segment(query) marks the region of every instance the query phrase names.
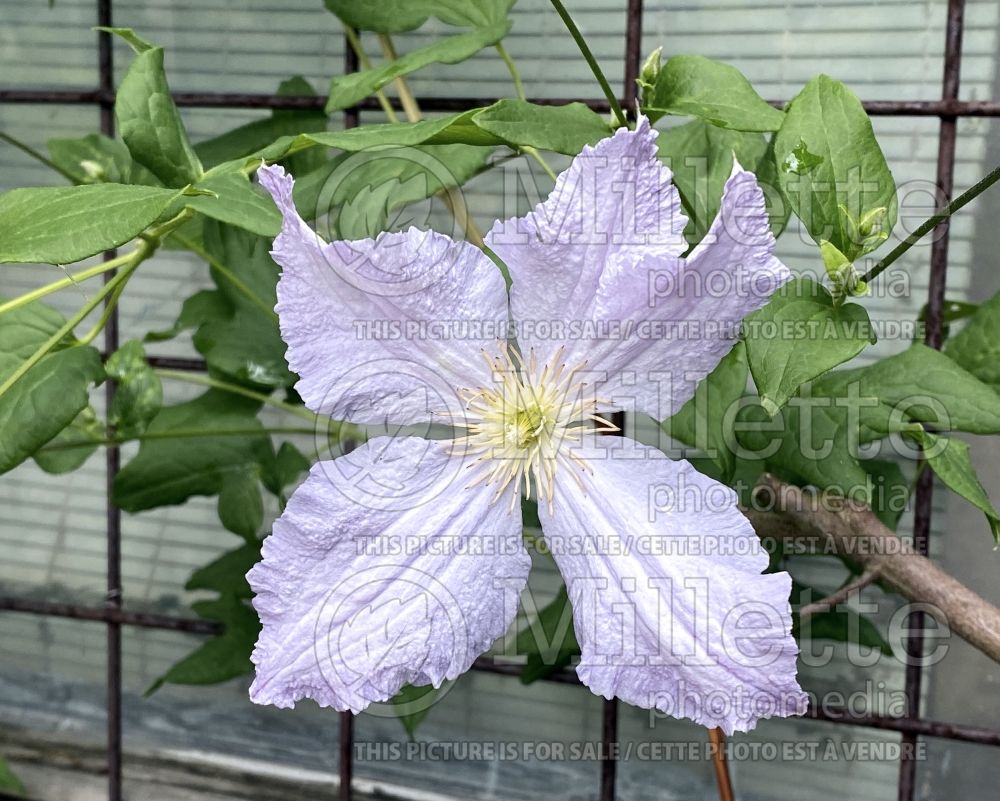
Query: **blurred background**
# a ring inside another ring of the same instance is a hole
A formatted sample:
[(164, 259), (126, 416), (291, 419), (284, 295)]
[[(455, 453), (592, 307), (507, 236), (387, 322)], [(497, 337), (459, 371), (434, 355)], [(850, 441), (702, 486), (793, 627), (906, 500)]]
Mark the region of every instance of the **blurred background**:
[[(194, 635), (127, 627), (123, 631), (126, 796), (137, 800), (332, 797), (338, 763), (338, 715), (306, 703), (293, 711), (256, 707), (247, 700), (247, 678), (207, 688), (167, 686), (145, 699), (148, 686), (199, 641)], [(731, 63), (768, 99), (789, 100), (809, 78), (822, 71), (844, 81), (864, 100), (935, 100), (941, 97), (947, 4), (942, 0), (801, 2), (788, 0), (645, 1), (642, 20), (642, 52), (696, 53)], [(39, 799), (104, 799), (106, 633), (102, 624), (0, 611), (0, 749)], [(174, 92), (273, 93), (282, 80), (301, 74), (321, 96), (344, 67), (344, 39), (339, 22), (316, 0), (113, 1), (113, 20), (165, 47), (168, 79)], [(100, 451), (80, 470), (63, 477), (44, 474), (31, 461), (0, 479), (0, 594), (100, 605), (105, 595), (105, 462)], [(602, 702), (582, 687), (545, 683), (523, 686), (516, 678), (470, 672), (434, 707), (416, 732), (417, 740), (565, 741), (600, 740)], [(361, 748), (354, 765), (359, 794), (393, 798), (584, 799), (596, 797), (598, 761), (386, 760), (367, 757)], [(182, 590), (191, 572), (239, 542), (219, 525), (213, 499), (195, 499), (184, 505), (123, 518), (122, 576), (126, 608), (187, 616), (197, 594)], [(94, 0), (0, 0), (0, 89), (90, 90), (98, 85)], [(846, 760), (817, 758), (796, 761), (736, 760), (730, 765), (740, 799), (896, 799), (899, 764), (894, 759)], [(518, 0), (506, 46), (517, 63), (530, 98), (599, 99), (601, 93), (547, 0)], [(924, 681), (923, 717), (988, 727), (1000, 720), (1000, 667), (954, 639), (947, 656)], [(875, 116), (875, 130), (904, 198), (895, 242), (931, 213), (938, 151), (938, 117)], [(951, 230), (947, 299), (979, 302), (1000, 291), (1000, 194), (987, 194), (955, 218)], [(121, 305), (121, 340), (170, 327), (192, 287), (211, 284), (203, 261), (168, 250), (140, 269)], [(997, 553), (985, 546), (981, 515), (955, 495), (936, 493), (931, 553), (950, 573), (996, 602)], [(959, 798), (1000, 787), (1000, 752), (991, 747), (930, 738), (917, 769), (916, 798)], [(627, 760), (618, 765), (618, 796), (624, 799), (710, 799), (718, 796), (710, 760)], [(966, 4), (960, 99), (985, 100), (998, 97), (1000, 6), (995, 0), (969, 0)], [(889, 656), (864, 669), (851, 664), (840, 642), (833, 665), (801, 668), (807, 689), (860, 694), (866, 712), (879, 714), (903, 686), (903, 665)], [(50, 138), (77, 137), (100, 129), (97, 105), (4, 103), (0, 94), (0, 130), (40, 147)], [(493, 50), (457, 67), (433, 65), (408, 79), (417, 98), (512, 96), (509, 72)], [(625, 0), (573, 0), (567, 4), (614, 86), (622, 86), (627, 15)], [(897, 733), (797, 719), (765, 723), (738, 742), (899, 742)], [(877, 296), (864, 302), (874, 320), (914, 320), (926, 299), (930, 247), (918, 245), (894, 267), (904, 287), (897, 297)], [(996, 119), (958, 119), (956, 195), (1000, 161)], [(620, 706), (620, 741), (705, 742), (704, 729)], [(181, 115), (196, 142), (271, 112), (259, 110), (184, 107)], [(0, 145), (0, 189), (61, 183), (60, 178), (12, 147)], [(481, 230), (502, 213), (500, 175), (489, 172), (466, 185), (466, 199)], [(6, 266), (0, 272), (0, 294), (11, 297), (61, 277), (56, 266)], [(406, 732), (393, 717), (362, 715), (354, 723), (357, 743), (406, 742)], [(817, 269), (815, 245), (792, 230), (779, 240), (780, 255), (792, 268)], [(1000, 453), (974, 444), (973, 456), (988, 492), (1000, 498)], [(531, 578), (541, 604), (559, 587), (551, 563), (540, 561)], [(395, 37), (403, 53), (441, 33), (433, 19), (417, 32)], [(197, 356), (183, 335), (149, 349), (161, 356)], [(909, 339), (886, 337), (858, 362), (904, 349)], [(810, 558), (816, 585), (841, 572), (838, 563)], [(80, 292), (70, 289), (50, 299), (64, 313), (79, 307)], [(113, 65), (120, 80), (132, 54), (116, 39)], [(166, 384), (167, 402), (182, 400), (187, 387)], [(537, 170), (537, 188), (543, 197), (552, 183)], [(382, 120), (375, 111), (362, 113), (361, 122)]]

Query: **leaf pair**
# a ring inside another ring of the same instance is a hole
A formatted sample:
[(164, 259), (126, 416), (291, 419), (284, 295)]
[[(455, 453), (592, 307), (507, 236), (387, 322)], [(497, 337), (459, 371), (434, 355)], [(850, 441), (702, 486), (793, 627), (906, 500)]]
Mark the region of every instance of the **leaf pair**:
[[(836, 249), (848, 265), (875, 249), (886, 239), (896, 219), (895, 183), (861, 102), (844, 84), (822, 74), (810, 81), (782, 112), (764, 101), (740, 72), (732, 67), (697, 55), (680, 55), (670, 58), (661, 69), (653, 69), (655, 80), (643, 79), (643, 110), (653, 121), (666, 114), (692, 116), (706, 124), (729, 133), (727, 138), (714, 133), (715, 140), (694, 148), (683, 139), (699, 130), (698, 137), (713, 136), (697, 129), (668, 131), (661, 146), (668, 155), (699, 153), (712, 156), (712, 148), (727, 147), (736, 151), (744, 166), (754, 169), (770, 191), (777, 192), (801, 220), (815, 241)], [(740, 136), (736, 132), (775, 132), (766, 160), (759, 157), (759, 138)], [(714, 168), (724, 182), (725, 158), (716, 156), (719, 166)], [(699, 219), (700, 231), (705, 229), (710, 216)], [(854, 293), (862, 291), (855, 281), (848, 281)], [(717, 198), (718, 175), (711, 196)], [(681, 139), (677, 144), (669, 144), (670, 137)]]
[[(43, 446), (51, 441), (87, 410), (90, 386), (103, 382), (105, 374), (98, 350), (87, 347), (62, 347), (47, 354), (0, 398), (0, 428), (4, 433), (0, 443), (0, 473), (7, 472), (37, 452)], [(4, 344), (0, 357), (0, 383), (10, 376), (31, 355), (64, 325), (65, 320), (59, 313), (40, 302), (36, 301), (0, 315), (0, 339)], [(79, 466), (73, 459), (81, 454), (73, 454), (70, 458), (54, 456), (40, 463), (58, 473)], [(83, 460), (92, 451), (82, 453)], [(85, 418), (80, 425), (87, 428)]]
[(511, 28), (508, 13), (514, 0), (490, 0), (472, 3), (455, 3), (442, 0), (415, 0), (380, 2), (369, 0), (326, 0), (326, 7), (341, 19), (344, 25), (352, 29), (373, 31), (383, 35), (417, 29), (432, 15), (449, 25), (472, 28), (467, 32), (443, 38), (391, 60), (383, 65), (332, 79), (326, 109), (328, 113), (353, 106), (393, 81), (434, 63), (453, 64), (465, 61), (484, 48), (499, 43)]

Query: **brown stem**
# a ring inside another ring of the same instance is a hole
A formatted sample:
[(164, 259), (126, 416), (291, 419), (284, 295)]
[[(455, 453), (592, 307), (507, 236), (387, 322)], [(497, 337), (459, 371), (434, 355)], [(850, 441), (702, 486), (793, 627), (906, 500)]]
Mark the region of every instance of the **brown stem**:
[(718, 728), (710, 728), (708, 732), (711, 745), (711, 753), (719, 794), (720, 801), (734, 801), (734, 794), (725, 753), (726, 742), (724, 733)]
[(880, 578), (911, 602), (928, 605), (926, 609), (953, 631), (995, 661), (1000, 662), (1000, 610), (945, 572), (885, 526), (869, 508), (840, 497), (805, 490), (783, 482), (766, 474), (757, 485), (754, 508), (743, 510), (761, 537), (779, 539), (799, 549), (805, 544), (820, 553), (835, 553), (849, 560), (866, 572), (875, 570)]
[(855, 580), (846, 584), (842, 587), (828, 596), (815, 602), (802, 606), (799, 611), (799, 621), (804, 621), (816, 614), (827, 611), (846, 601), (855, 593), (875, 582), (879, 577), (879, 572), (876, 567), (865, 571)]

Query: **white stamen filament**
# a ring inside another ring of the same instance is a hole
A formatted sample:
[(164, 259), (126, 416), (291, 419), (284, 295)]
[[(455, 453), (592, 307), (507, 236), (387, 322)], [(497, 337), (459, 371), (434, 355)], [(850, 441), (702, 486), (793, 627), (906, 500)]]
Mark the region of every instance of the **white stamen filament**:
[[(492, 501), (496, 502), (511, 483), (523, 483), (525, 498), (537, 496), (552, 512), (556, 469), (561, 462), (583, 488), (577, 470), (590, 470), (583, 459), (569, 448), (581, 442), (583, 434), (616, 432), (618, 428), (596, 413), (602, 401), (589, 395), (587, 382), (576, 379), (587, 366), (586, 360), (569, 369), (563, 361), (564, 349), (560, 348), (539, 372), (535, 351), (531, 349), (526, 357), (510, 349), (506, 341), (497, 344), (499, 355), (491, 358), (484, 350), (483, 355), (496, 381), (494, 386), (460, 391), (469, 420), (462, 446), (476, 459), (470, 467), (489, 461), (493, 462), (469, 487), (485, 482), (496, 487)], [(511, 509), (516, 501), (517, 494), (512, 492)]]

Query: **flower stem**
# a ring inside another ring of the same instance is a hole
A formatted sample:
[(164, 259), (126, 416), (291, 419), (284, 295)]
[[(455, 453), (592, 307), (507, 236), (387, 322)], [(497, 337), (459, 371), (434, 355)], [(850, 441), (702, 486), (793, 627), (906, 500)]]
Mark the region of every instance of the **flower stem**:
[(251, 302), (276, 322), (279, 316), (266, 302), (257, 296), (249, 286), (224, 264), (195, 242), (182, 235), (174, 233), (173, 238), (177, 243), (196, 254), (207, 262), (228, 282)]
[[(448, 187), (439, 191), (437, 195), (453, 217), (462, 228), (468, 241), (477, 247), (482, 248), (484, 243), (483, 235), (469, 215), (467, 207), (458, 187)], [(420, 108), (408, 85), (404, 76), (399, 76), (395, 82), (407, 119), (411, 123), (418, 122), (423, 118)], [(390, 62), (395, 61), (398, 57), (391, 38), (388, 34), (379, 34), (379, 40), (386, 58)]]
[(111, 294), (100, 317), (95, 325), (80, 339), (78, 344), (82, 346), (91, 344), (101, 332), (107, 324), (115, 310), (128, 281), (131, 277), (139, 263), (138, 261), (125, 269), (126, 275)]
[[(512, 58), (501, 41), (494, 46), (507, 66), (514, 84), (517, 97), (522, 101), (526, 101), (526, 93), (518, 70)], [(557, 178), (556, 174), (550, 167), (536, 148), (529, 146), (520, 146), (519, 151), (533, 158), (554, 182)]]
[(209, 387), (256, 400), (271, 407), (285, 411), (309, 422), (315, 426), (308, 432), (314, 434), (323, 426), (330, 426), (329, 434), (335, 431), (342, 436), (358, 441), (363, 441), (367, 438), (363, 431), (354, 424), (344, 421), (334, 421), (329, 417), (317, 414), (302, 406), (294, 405), (265, 394), (202, 374), (159, 368), (153, 370), (161, 378)]
[[(367, 69), (371, 69), (372, 65), (363, 48), (360, 38), (355, 30), (349, 26), (344, 25), (345, 35), (352, 49), (355, 53), (362, 68)], [(394, 123), (399, 121), (398, 117), (390, 102), (380, 88), (375, 93), (377, 99), (388, 120)]]
[(889, 253), (862, 276), (862, 281), (869, 282), (879, 275), (906, 252), (924, 236), (995, 183), (1000, 179), (1000, 166), (997, 166), (986, 176), (965, 192), (953, 200), (940, 211), (931, 216), (908, 236)]
[[(422, 114), (404, 76), (400, 75), (394, 81), (406, 117), (411, 122), (416, 122), (422, 120)], [(398, 61), (398, 56), (389, 34), (379, 33), (377, 37), (385, 58), (390, 62)]]
[(507, 67), (513, 81), (517, 97), (522, 101), (526, 100), (526, 94), (522, 80), (518, 70), (512, 58), (501, 41), (496, 43), (495, 48)]
[(59, 174), (74, 184), (79, 184), (79, 179), (71, 174), (32, 147), (10, 135), (0, 131), (0, 141), (5, 141)]
[(15, 309), (67, 287), (117, 268), (130, 262), (135, 256), (135, 252), (133, 251), (106, 262), (103, 262), (72, 274), (67, 277), (51, 283), (6, 302), (0, 305), (0, 315)]
[(615, 95), (587, 43), (561, 0), (551, 0), (551, 4), (562, 19), (572, 37), (576, 43), (604, 93), (621, 128), (627, 126), (627, 120), (618, 99)]
[(0, 398), (33, 367), (65, 338), (85, 318), (108, 296), (115, 292), (120, 285), (127, 281), (133, 271), (154, 249), (143, 241), (132, 254), (136, 259), (103, 286), (95, 296), (87, 302), (21, 364), (14, 371), (0, 386)]
[(162, 378), (209, 387), (240, 395), (288, 412), (313, 423), (326, 422), (327, 419), (310, 411), (303, 406), (297, 406), (277, 399), (265, 394), (244, 387), (219, 380), (212, 377), (190, 372), (158, 368), (153, 371)]
[(248, 427), (246, 428), (218, 429), (197, 429), (183, 430), (177, 429), (166, 431), (147, 432), (128, 437), (113, 437), (84, 439), (73, 441), (53, 443), (43, 447), (41, 451), (66, 450), (90, 446), (116, 446), (131, 441), (178, 439), (213, 437), (266, 435), (273, 434), (314, 434), (315, 430), (302, 427)]
[(557, 175), (544, 159), (536, 148), (529, 146), (522, 146), (520, 150), (534, 159), (554, 182), (557, 180)]
[[(23, 362), (11, 374), (0, 386), (0, 397), (6, 394), (24, 375), (68, 336), (99, 305), (109, 296), (117, 297), (121, 289), (141, 263), (151, 256), (157, 249), (163, 237), (187, 220), (194, 212), (186, 208), (177, 215), (159, 226), (150, 229), (139, 236), (137, 247), (125, 257), (124, 268), (103, 285), (99, 292), (89, 300)], [(99, 332), (100, 327), (86, 335), (92, 338)], [(106, 323), (106, 317), (102, 315), (102, 321)], [(75, 343), (76, 346), (87, 343)]]

